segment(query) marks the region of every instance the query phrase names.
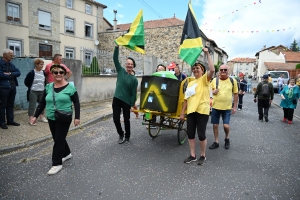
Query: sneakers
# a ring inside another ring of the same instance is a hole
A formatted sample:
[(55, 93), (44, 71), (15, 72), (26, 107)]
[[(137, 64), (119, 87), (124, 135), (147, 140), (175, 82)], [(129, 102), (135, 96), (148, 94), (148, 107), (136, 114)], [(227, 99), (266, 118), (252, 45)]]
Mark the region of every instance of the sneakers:
[(263, 119), (259, 119), (260, 122), (263, 122)]
[(125, 141), (125, 140), (124, 136), (119, 136), (119, 141), (118, 142), (119, 144), (123, 144)]
[(194, 157), (190, 155), (189, 157), (184, 160), (184, 163), (189, 164), (189, 163), (197, 161), (196, 155), (195, 157)]
[(63, 158), (62, 157), (62, 162), (64, 162), (69, 159), (72, 158), (72, 154), (70, 152), (70, 154)]
[(283, 118), (282, 121), (283, 122), (287, 122), (287, 118)]
[(288, 124), (292, 124), (292, 121), (288, 121)]
[(125, 138), (124, 143), (126, 145), (130, 144), (130, 142), (129, 138)]
[(36, 126), (36, 123), (27, 122), (32, 126)]
[(204, 156), (200, 156), (199, 160), (198, 161), (198, 165), (203, 165), (206, 159), (206, 157)]
[(238, 107), (238, 111), (241, 111), (240, 107), (239, 109)]
[(53, 175), (57, 173), (62, 169), (62, 165), (57, 165), (59, 166), (52, 166), (51, 169), (46, 173), (49, 175)]
[(230, 143), (229, 138), (227, 139), (225, 139), (225, 149), (229, 149), (230, 145)]
[(268, 116), (265, 115), (264, 118), (265, 118), (265, 122), (266, 122), (270, 121), (268, 120)]
[(40, 118), (39, 117), (39, 121), (43, 122), (48, 123), (48, 120), (44, 117)]
[(215, 142), (208, 148), (210, 149), (214, 149), (219, 148), (219, 144), (216, 142)]

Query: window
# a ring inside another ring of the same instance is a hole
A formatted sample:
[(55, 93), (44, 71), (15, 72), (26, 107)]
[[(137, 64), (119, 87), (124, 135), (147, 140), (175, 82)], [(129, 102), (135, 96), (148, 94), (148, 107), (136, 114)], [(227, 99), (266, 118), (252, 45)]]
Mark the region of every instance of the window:
[(86, 14), (91, 14), (91, 5), (90, 4), (86, 4)]
[(8, 40), (8, 48), (12, 50), (13, 51), (15, 56), (20, 57), (21, 55), (21, 41), (15, 40)]
[(20, 16), (19, 12), (20, 14), (20, 9), (19, 5), (10, 3), (8, 3), (7, 6), (7, 19), (10, 20), (19, 21)]
[(50, 30), (51, 28), (51, 14), (47, 12), (42, 11), (38, 11), (39, 23), (39, 27), (42, 28)]
[(65, 48), (65, 58), (72, 59), (76, 58), (74, 56), (75, 53), (73, 52), (75, 52), (73, 48)]
[(91, 62), (91, 52), (85, 52), (85, 65), (90, 66)]
[(69, 18), (65, 18), (65, 30), (67, 33), (71, 33), (74, 34), (74, 20)]
[(67, 8), (73, 8), (73, 0), (66, 0), (66, 4)]
[(49, 57), (47, 56), (51, 57), (52, 55), (52, 47), (51, 45), (39, 44), (39, 57)]
[(87, 23), (85, 23), (85, 37), (92, 37), (92, 25)]

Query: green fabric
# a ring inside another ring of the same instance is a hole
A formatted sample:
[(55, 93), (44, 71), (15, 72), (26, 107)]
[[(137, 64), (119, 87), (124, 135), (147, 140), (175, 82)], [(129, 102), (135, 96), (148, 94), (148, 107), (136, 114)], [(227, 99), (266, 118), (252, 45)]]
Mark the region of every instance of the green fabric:
[(188, 7), (188, 11), (186, 17), (184, 26), (181, 39), (179, 50), (179, 57), (189, 64), (191, 66), (193, 66), (196, 61), (201, 53), (202, 51), (202, 46), (203, 48), (200, 30), (197, 22), (195, 14), (192, 7), (191, 2), (189, 2)]
[(118, 59), (119, 55), (119, 47), (115, 47), (113, 58), (116, 69), (118, 74), (117, 76), (116, 89), (114, 94), (114, 98), (115, 97), (123, 101), (132, 107), (134, 106), (136, 99), (138, 82), (136, 77), (134, 75), (128, 74), (124, 68), (120, 64)]
[[(280, 94), (284, 96), (286, 98), (281, 100), (280, 107), (287, 108), (296, 109), (298, 102), (299, 97), (300, 99), (300, 91), (298, 86), (292, 87), (294, 88), (289, 88), (288, 85), (284, 87)], [(294, 98), (295, 99), (297, 100), (297, 104), (293, 104), (292, 102)]]
[(152, 76), (156, 76), (169, 78), (177, 80), (177, 78), (174, 74), (174, 73), (167, 71), (159, 71), (161, 72), (156, 72), (151, 75)]
[(144, 38), (144, 27), (143, 16), (143, 12), (141, 9), (134, 21), (131, 25), (127, 33), (121, 36), (115, 40), (115, 43), (118, 45), (124, 46), (134, 51), (141, 52), (139, 53), (145, 54), (144, 47), (145, 43)]
[[(270, 99), (273, 100), (274, 96), (274, 91), (272, 83), (268, 83), (268, 81), (262, 81), (264, 82), (260, 82), (257, 86), (257, 89), (255, 93), (254, 98), (258, 97), (258, 99), (266, 100)], [(262, 95), (262, 85), (264, 84), (268, 84), (270, 93), (269, 92), (270, 96), (271, 97), (266, 97)]]
[[(56, 105), (56, 109), (68, 112), (72, 111), (72, 101), (70, 97), (71, 96), (77, 91), (75, 86), (72, 84), (68, 84), (68, 86), (58, 93), (54, 93)], [(55, 109), (54, 108), (52, 92), (53, 90), (53, 83), (49, 83), (51, 84), (47, 84), (45, 88), (46, 92), (46, 114), (47, 118), (52, 119), (50, 120), (55, 120), (54, 113)]]

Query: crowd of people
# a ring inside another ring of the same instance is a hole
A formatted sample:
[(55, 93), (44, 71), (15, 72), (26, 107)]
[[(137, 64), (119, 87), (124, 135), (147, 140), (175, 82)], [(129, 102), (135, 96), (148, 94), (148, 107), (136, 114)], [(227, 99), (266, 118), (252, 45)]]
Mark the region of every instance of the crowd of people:
[[(187, 132), (190, 156), (183, 161), (187, 164), (199, 160), (198, 165), (203, 165), (206, 159), (206, 127), (211, 113), (210, 122), (213, 126), (214, 140), (209, 149), (219, 148), (219, 127), (220, 119), (222, 117), (224, 133), (224, 148), (229, 150), (230, 146), (229, 134), (230, 130), (230, 116), (243, 109), (243, 98), (246, 93), (252, 93), (252, 77), (246, 77), (241, 72), (237, 78), (229, 77), (229, 67), (225, 64), (221, 65), (217, 76), (215, 76), (215, 69), (207, 48), (203, 48), (208, 64), (198, 60), (192, 67), (194, 80), (188, 83), (179, 120), (187, 120)], [(64, 162), (72, 157), (71, 151), (66, 139), (71, 122), (76, 126), (80, 124), (80, 102), (76, 87), (67, 80), (73, 75), (70, 69), (62, 63), (62, 54), (55, 54), (51, 63), (47, 64), (43, 71), (44, 60), (38, 58), (34, 60), (33, 69), (29, 71), (23, 83), (28, 87), (27, 98), (29, 103), (28, 112), (28, 123), (32, 126), (37, 126), (37, 120), (48, 124), (54, 142), (52, 154), (52, 166), (47, 174), (52, 175), (60, 171)], [(136, 65), (134, 58), (127, 57), (125, 67), (121, 66), (119, 59), (119, 45), (114, 48), (113, 60), (117, 73), (116, 87), (112, 103), (113, 119), (118, 137), (118, 144), (130, 144), (131, 129), (130, 124), (130, 113), (136, 109), (137, 91), (138, 81), (134, 73)], [(6, 48), (0, 61), (0, 129), (8, 129), (8, 126), (21, 126), (14, 119), (14, 102), (18, 83), (17, 79), (21, 74), (18, 68), (11, 62), (13, 58), (13, 51)], [(286, 86), (280, 79), (284, 77), (278, 79), (278, 91), (282, 99), (280, 105), (283, 109), (283, 117), (282, 122), (293, 123), (293, 114), (300, 97), (300, 74), (295, 78), (291, 78)], [(268, 110), (274, 96), (274, 91), (270, 75), (264, 75), (261, 82), (257, 86), (254, 96), (254, 102), (257, 102), (259, 121), (269, 122)], [(157, 66), (156, 71), (173, 71), (178, 81), (184, 81), (187, 77), (180, 69), (179, 64), (173, 63), (167, 67), (161, 64)], [(200, 150), (198, 159), (196, 155), (196, 131), (198, 137)], [(122, 111), (125, 130), (121, 126), (120, 115)], [(210, 114), (210, 96), (213, 97)]]

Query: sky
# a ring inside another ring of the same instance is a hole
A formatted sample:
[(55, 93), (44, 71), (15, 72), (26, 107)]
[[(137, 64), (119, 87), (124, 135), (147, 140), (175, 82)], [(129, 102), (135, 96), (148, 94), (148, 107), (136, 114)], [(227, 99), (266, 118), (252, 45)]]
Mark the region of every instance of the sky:
[[(283, 45), (289, 47), (295, 38), (300, 48), (300, 0), (207, 0), (192, 0), (192, 6), (198, 21), (199, 27), (206, 36), (216, 42), (217, 46), (223, 49), (229, 56), (228, 60), (243, 57), (255, 58), (255, 54), (264, 47)], [(169, 18), (174, 16), (179, 19), (185, 20), (188, 7), (188, 0), (95, 0), (107, 6), (104, 10), (104, 16), (113, 26), (114, 15), (113, 10), (117, 10), (117, 23), (120, 24), (132, 23), (139, 11), (143, 9), (143, 20), (145, 21)]]

